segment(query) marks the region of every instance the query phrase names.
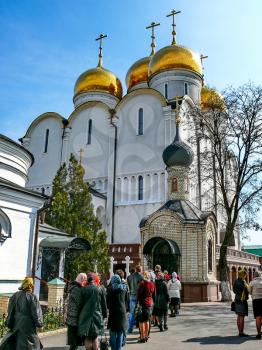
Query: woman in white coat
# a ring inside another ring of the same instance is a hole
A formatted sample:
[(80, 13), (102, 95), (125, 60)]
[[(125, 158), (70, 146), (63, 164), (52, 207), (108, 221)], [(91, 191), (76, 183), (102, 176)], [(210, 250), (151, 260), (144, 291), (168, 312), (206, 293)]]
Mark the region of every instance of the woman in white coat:
[(172, 277), (169, 281), (167, 285), (168, 292), (170, 300), (170, 303), (171, 317), (175, 317), (179, 314), (178, 309), (179, 309), (180, 297), (181, 283), (177, 278), (177, 273), (175, 272), (172, 273)]

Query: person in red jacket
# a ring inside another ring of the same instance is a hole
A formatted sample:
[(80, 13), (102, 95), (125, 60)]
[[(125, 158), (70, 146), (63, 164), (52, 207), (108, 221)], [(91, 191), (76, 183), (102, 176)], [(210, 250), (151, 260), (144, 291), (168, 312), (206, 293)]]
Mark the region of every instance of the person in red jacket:
[(142, 309), (140, 314), (138, 318), (139, 324), (140, 336), (140, 340), (139, 338), (138, 342), (143, 343), (147, 342), (148, 340), (150, 325), (150, 320), (152, 312), (153, 304), (153, 300), (155, 293), (155, 287), (154, 283), (150, 281), (150, 273), (146, 270), (143, 275), (143, 279), (140, 283), (137, 293), (137, 301), (141, 307)]

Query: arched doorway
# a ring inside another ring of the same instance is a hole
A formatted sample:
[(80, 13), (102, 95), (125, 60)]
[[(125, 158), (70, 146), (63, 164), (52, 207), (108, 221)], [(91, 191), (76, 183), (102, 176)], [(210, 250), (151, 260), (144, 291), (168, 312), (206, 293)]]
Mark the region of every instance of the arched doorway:
[(148, 268), (153, 269), (155, 265), (159, 264), (162, 268), (162, 270), (166, 270), (170, 273), (174, 271), (180, 273), (180, 250), (175, 241), (169, 239), (165, 239), (161, 237), (155, 237), (148, 240), (144, 247), (143, 253), (147, 261)]

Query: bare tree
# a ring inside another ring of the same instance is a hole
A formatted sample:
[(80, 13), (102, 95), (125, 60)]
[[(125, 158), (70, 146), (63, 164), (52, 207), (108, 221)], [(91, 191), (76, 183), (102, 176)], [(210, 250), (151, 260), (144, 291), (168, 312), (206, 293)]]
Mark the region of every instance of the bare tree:
[(262, 87), (249, 83), (236, 89), (231, 87), (224, 91), (223, 97), (212, 90), (203, 108), (196, 107), (193, 112), (194, 116), (197, 122), (199, 138), (204, 139), (208, 145), (201, 155), (201, 167), (203, 176), (202, 181), (207, 181), (212, 178), (214, 186), (213, 190), (215, 209), (223, 211), (225, 218), (225, 235), (220, 250), (219, 266), (221, 283), (222, 301), (231, 300), (230, 290), (228, 280), (227, 257), (227, 248), (232, 245), (234, 238), (234, 232), (241, 229), (253, 228), (257, 230), (261, 229), (256, 219), (262, 199)]

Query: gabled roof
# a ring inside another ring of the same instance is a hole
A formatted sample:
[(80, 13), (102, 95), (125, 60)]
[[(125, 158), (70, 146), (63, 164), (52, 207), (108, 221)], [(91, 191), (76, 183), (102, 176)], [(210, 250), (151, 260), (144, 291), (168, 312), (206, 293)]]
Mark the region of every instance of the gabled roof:
[[(159, 212), (165, 209), (170, 210), (180, 215), (182, 219), (183, 219), (185, 223), (193, 223), (204, 224), (204, 223), (206, 219), (209, 215), (212, 215), (212, 212), (204, 212), (198, 209), (194, 204), (187, 200), (169, 200), (161, 207), (154, 213)], [(148, 220), (152, 214), (147, 216), (142, 219), (139, 226), (141, 228), (145, 226)]]

